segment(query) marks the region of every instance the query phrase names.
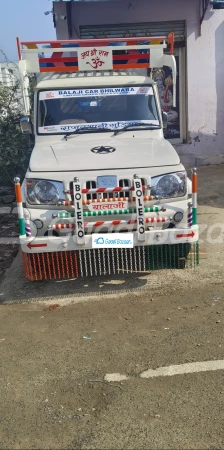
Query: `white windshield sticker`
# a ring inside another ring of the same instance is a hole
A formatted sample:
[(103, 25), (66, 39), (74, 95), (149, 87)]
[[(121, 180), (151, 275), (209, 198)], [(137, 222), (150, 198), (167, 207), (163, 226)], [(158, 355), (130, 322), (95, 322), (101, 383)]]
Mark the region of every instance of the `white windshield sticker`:
[(133, 126), (133, 127), (137, 124), (142, 124), (143, 126), (146, 124), (154, 125), (159, 126), (159, 121), (157, 120), (138, 120), (136, 121), (125, 121), (109, 122), (105, 122), (99, 123), (101, 122), (93, 123), (88, 123), (80, 125), (69, 124), (63, 125), (54, 125), (39, 127), (38, 130), (41, 133), (52, 133), (57, 132), (55, 133), (72, 132), (81, 129), (85, 130), (85, 128), (90, 129), (90, 128), (97, 129), (113, 129), (111, 130), (121, 129), (127, 125)]
[(40, 100), (49, 100), (61, 98), (85, 97), (111, 96), (120, 95), (153, 95), (153, 91), (152, 87), (148, 86), (139, 86), (137, 87), (119, 87), (109, 88), (89, 89), (71, 90), (73, 89), (68, 90), (48, 91), (44, 91), (40, 92), (39, 97)]

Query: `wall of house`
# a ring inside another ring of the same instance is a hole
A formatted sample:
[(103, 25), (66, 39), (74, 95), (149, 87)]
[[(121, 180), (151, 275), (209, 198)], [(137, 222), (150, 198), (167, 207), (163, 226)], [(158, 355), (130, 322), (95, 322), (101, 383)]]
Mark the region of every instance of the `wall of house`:
[[(200, 31), (200, 9), (199, 0), (158, 0), (154, 2), (147, 0), (119, 0), (111, 2), (72, 3), (72, 37), (77, 39), (77, 33), (80, 25), (90, 25), (120, 23), (128, 23), (177, 20), (186, 20), (187, 30), (187, 67), (188, 143), (175, 146), (184, 164), (188, 166), (196, 165), (224, 163), (224, 52), (223, 48), (224, 36), (224, 10), (207, 10), (204, 21)], [(63, 14), (64, 2), (55, 3), (55, 8), (58, 14)], [(57, 38), (61, 39), (66, 37), (58, 26), (57, 29)]]
[[(58, 3), (53, 3), (54, 17), (56, 32), (57, 39), (61, 39), (65, 40), (69, 39), (68, 23), (67, 18), (67, 10), (66, 3), (68, 2), (60, 2)], [(62, 17), (66, 17), (66, 20), (62, 19)]]

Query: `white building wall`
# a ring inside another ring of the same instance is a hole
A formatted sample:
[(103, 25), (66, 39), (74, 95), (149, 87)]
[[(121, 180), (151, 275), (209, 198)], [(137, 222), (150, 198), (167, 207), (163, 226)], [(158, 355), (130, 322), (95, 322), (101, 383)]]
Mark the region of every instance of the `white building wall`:
[(188, 107), (188, 126), (190, 143), (182, 146), (178, 149), (182, 158), (191, 164), (195, 160), (195, 165), (204, 164), (209, 164), (224, 163), (224, 51), (223, 47), (224, 37), (224, 10), (220, 10), (212, 11), (208, 10), (202, 25), (201, 34), (199, 29), (193, 20), (188, 20), (187, 25), (187, 43)]
[(8, 86), (15, 85), (18, 79), (18, 65), (13, 63), (0, 63), (0, 83), (2, 83)]
[(1, 83), (9, 87), (11, 87), (17, 85), (16, 97), (18, 102), (14, 104), (15, 108), (17, 105), (19, 109), (23, 107), (22, 93), (19, 79), (19, 75), (18, 64), (16, 63), (9, 63), (5, 62), (7, 63), (0, 63), (0, 83)]
[[(151, 0), (120, 0), (111, 2), (72, 2), (72, 14), (71, 21), (73, 38), (77, 38), (77, 33), (80, 25), (88, 25), (161, 21), (186, 20), (187, 38), (186, 64), (187, 70), (187, 126), (188, 132), (187, 143), (175, 146), (183, 162), (187, 166), (206, 164), (224, 163), (224, 50), (223, 46), (224, 38), (224, 10), (214, 10), (208, 9), (200, 31), (200, 0), (159, 0), (155, 2)], [(67, 39), (67, 34), (65, 21), (58, 21), (57, 30), (57, 39)], [(54, 5), (57, 13), (62, 15), (67, 2), (59, 2)]]

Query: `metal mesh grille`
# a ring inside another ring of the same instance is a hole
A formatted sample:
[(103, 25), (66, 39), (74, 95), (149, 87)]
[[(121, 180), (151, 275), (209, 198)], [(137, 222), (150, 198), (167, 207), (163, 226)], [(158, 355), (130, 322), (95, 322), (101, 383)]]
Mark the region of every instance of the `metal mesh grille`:
[[(91, 189), (98, 187), (96, 186), (96, 182), (94, 181), (87, 181), (86, 184), (86, 188)], [(87, 200), (96, 199), (97, 199), (97, 194), (93, 194), (95, 193), (91, 194), (87, 194), (86, 197)]]
[[(96, 199), (99, 198), (108, 198), (119, 197), (121, 198), (128, 197), (130, 198), (135, 195), (133, 193), (128, 191), (126, 192), (113, 193), (113, 192), (109, 193), (97, 194), (93, 193), (87, 194), (83, 194), (83, 199), (90, 200)], [(120, 187), (131, 187), (133, 182), (129, 179), (120, 179), (118, 185)], [(97, 188), (97, 182), (93, 180), (89, 180), (91, 181), (86, 181), (85, 186), (88, 189), (93, 189)], [(142, 186), (147, 186), (147, 180), (143, 178), (141, 178)], [(72, 192), (73, 188), (73, 182), (71, 182), (70, 185), (70, 189)], [(143, 190), (143, 195), (147, 195), (147, 194), (146, 190)], [(75, 196), (71, 195), (71, 198), (74, 202), (74, 197)]]
[[(146, 180), (143, 178), (141, 178), (142, 187), (143, 186), (147, 186), (147, 180)], [(145, 190), (143, 190), (143, 195), (146, 195), (147, 193), (147, 191)]]
[(146, 247), (136, 247), (133, 249), (94, 249), (63, 252), (28, 254), (22, 252), (25, 276), (31, 280), (50, 280), (76, 278), (86, 276), (111, 275), (119, 273), (136, 272), (142, 273), (155, 270), (168, 269), (172, 269), (195, 268), (199, 263), (199, 243), (193, 244), (162, 245)]
[[(131, 186), (130, 180), (126, 179), (122, 179), (120, 180), (119, 181), (119, 187), (127, 187)], [(119, 195), (120, 198), (129, 197), (131, 197), (132, 193), (130, 192), (120, 192)]]

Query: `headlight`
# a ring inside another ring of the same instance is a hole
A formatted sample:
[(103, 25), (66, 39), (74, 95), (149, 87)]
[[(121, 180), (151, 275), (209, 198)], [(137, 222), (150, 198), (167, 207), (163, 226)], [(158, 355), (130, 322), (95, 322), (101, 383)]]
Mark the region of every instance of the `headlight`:
[(156, 196), (163, 198), (173, 198), (185, 196), (187, 191), (187, 176), (185, 171), (181, 172), (164, 175), (157, 177), (152, 178), (152, 184), (151, 195)]
[(26, 198), (28, 203), (36, 205), (39, 204), (53, 205), (57, 204), (59, 200), (64, 200), (65, 198), (63, 191), (63, 183), (61, 182), (33, 179), (26, 179)]

